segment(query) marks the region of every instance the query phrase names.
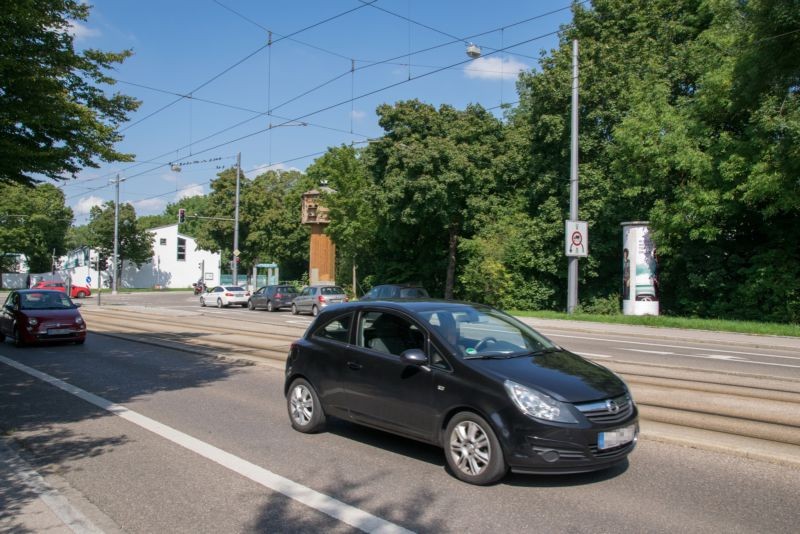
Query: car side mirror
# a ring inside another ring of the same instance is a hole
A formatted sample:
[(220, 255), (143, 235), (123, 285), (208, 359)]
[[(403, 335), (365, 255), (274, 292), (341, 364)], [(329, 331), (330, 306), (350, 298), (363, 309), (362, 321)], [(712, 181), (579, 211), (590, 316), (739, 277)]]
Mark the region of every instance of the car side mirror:
[(80, 308), (82, 305), (82, 303), (73, 303), (76, 308)]
[(401, 353), (400, 357), (402, 362), (408, 365), (422, 366), (428, 364), (428, 358), (422, 350), (418, 349), (409, 349)]

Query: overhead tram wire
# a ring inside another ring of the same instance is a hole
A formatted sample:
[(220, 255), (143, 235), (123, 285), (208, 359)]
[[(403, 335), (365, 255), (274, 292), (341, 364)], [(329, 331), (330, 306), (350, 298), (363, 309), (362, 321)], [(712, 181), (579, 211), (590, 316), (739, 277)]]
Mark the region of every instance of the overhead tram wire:
[[(258, 130), (199, 151), (193, 155), (196, 156), (243, 140), (265, 132), (273, 128), (283, 126), (292, 122), (298, 122), (306, 118), (329, 110), (351, 102), (353, 99), (348, 99), (325, 107), (288, 120), (283, 123)], [(431, 71), (415, 76), (409, 80), (404, 80), (358, 95), (354, 99), (358, 100), (419, 79), (468, 63), (473, 60), (468, 59)], [(556, 30), (510, 45), (504, 49), (515, 48), (543, 38), (558, 34), (562, 30)], [(146, 174), (156, 169), (150, 169), (140, 173), (134, 174), (127, 177), (128, 180)], [(495, 50), (484, 55), (489, 56), (500, 52), (504, 50)], [(174, 161), (178, 162), (192, 156), (185, 156)], [(97, 188), (100, 189), (108, 187), (108, 184)], [(249, 122), (252, 118), (244, 122)], [(172, 153), (172, 150), (166, 154)]]
[[(235, 63), (193, 89), (186, 93), (190, 95), (200, 90), (268, 47), (270, 44), (265, 44)], [(298, 34), (336, 19), (340, 17), (368, 6), (368, 4), (361, 4), (361, 5), (305, 27), (273, 41), (272, 44), (291, 37)], [(171, 107), (186, 97), (180, 97), (140, 119), (128, 125), (119, 131), (119, 134), (129, 129), (159, 113)], [(222, 7), (227, 7), (221, 4)]]
[[(467, 60), (448, 66), (436, 68), (429, 72), (412, 78), (403, 82), (399, 82), (370, 92), (363, 95), (359, 95), (356, 99), (362, 98), (391, 88), (431, 74), (437, 73), (450, 68), (467, 63), (472, 60)], [(492, 33), (499, 30), (499, 28), (482, 32), (452, 41), (412, 52), (412, 55), (422, 53), (455, 43)], [(258, 116), (256, 116), (223, 129), (201, 139), (195, 142), (198, 143), (221, 134), (232, 129), (258, 118)], [(527, 18), (511, 24), (504, 26), (504, 28), (508, 28), (526, 23), (541, 18), (558, 11), (561, 11), (568, 8), (561, 8), (561, 9), (542, 14)], [(358, 67), (354, 70), (359, 70), (383, 64), (391, 64), (391, 62), (404, 58), (407, 54), (402, 55), (371, 63), (367, 65)], [(506, 50), (536, 40), (559, 33), (560, 29), (504, 48)], [(305, 115), (302, 117), (308, 117), (349, 102), (350, 100), (345, 101)], [(232, 140), (217, 146), (223, 146), (251, 136), (268, 130), (272, 127), (263, 129), (243, 137)], [(169, 151), (154, 157), (149, 162), (173, 153), (186, 147), (185, 146), (178, 149)], [(122, 170), (122, 172), (139, 166), (146, 163), (140, 163)], [(491, 55), (501, 50), (494, 50), (484, 55), (486, 56)], [(286, 119), (286, 122), (276, 126), (281, 126), (294, 121)], [(214, 148), (206, 149), (198, 153), (203, 153)], [(359, 7), (365, 7), (369, 4), (363, 4)], [(134, 176), (140, 175), (145, 173), (141, 173)], [(298, 32), (294, 32), (291, 36)], [(289, 38), (287, 36), (281, 38)]]
[[(464, 43), (468, 43), (470, 39), (484, 34), (461, 38), (457, 36), (415, 20), (403, 15), (376, 5), (372, 2), (365, 0), (358, 0), (363, 4), (413, 24)], [(542, 18), (566, 10), (571, 9), (575, 6), (587, 3), (590, 0), (580, 0), (572, 3), (568, 6), (551, 11), (526, 20), (503, 27), (495, 31), (503, 30), (510, 27), (525, 23), (538, 18)], [(531, 56), (514, 52), (512, 54), (531, 59), (538, 60), (538, 58)], [(498, 50), (484, 45), (483, 48), (493, 52)]]
[[(283, 123), (258, 130), (199, 151), (194, 154), (196, 156), (203, 153), (212, 151), (220, 148), (243, 140), (265, 132), (272, 128), (279, 127), (294, 122), (298, 122), (308, 117), (313, 116), (349, 103), (354, 99), (348, 99), (324, 107), (320, 109), (293, 118)], [(472, 59), (468, 59), (431, 71), (415, 76), (409, 80), (403, 80), (356, 96), (355, 101), (416, 80), (468, 63)], [(535, 37), (509, 45), (506, 49), (515, 48), (543, 38), (558, 34), (560, 30), (539, 35)], [(484, 56), (488, 56), (504, 51), (499, 49), (488, 53)], [(127, 177), (130, 179), (146, 173), (140, 173)], [(186, 156), (175, 161), (178, 162), (190, 156)]]

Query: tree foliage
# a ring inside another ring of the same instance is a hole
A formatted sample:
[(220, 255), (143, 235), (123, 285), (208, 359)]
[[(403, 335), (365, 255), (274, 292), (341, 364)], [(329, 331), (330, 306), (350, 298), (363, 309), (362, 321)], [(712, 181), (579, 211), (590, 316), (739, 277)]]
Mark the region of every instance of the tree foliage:
[(31, 272), (51, 271), (53, 252), (57, 257), (65, 252), (65, 238), (73, 218), (73, 212), (66, 204), (63, 192), (51, 184), (41, 184), (35, 187), (31, 187), (14, 184), (0, 184), (0, 256), (9, 253), (21, 253), (26, 255)]
[[(239, 248), (241, 253), (239, 271), (244, 273), (258, 263), (279, 263), (282, 278), (299, 278), (308, 268), (308, 229), (300, 225), (301, 195), (314, 185), (306, 175), (297, 171), (268, 171), (251, 180), (241, 176), (240, 183)], [(203, 217), (234, 218), (236, 169), (225, 169), (212, 182)], [(234, 228), (232, 220), (201, 220), (197, 235), (198, 245), (203, 249), (222, 252), (222, 263), (225, 270), (232, 258)]]
[(89, 6), (77, 0), (22, 0), (5, 3), (0, 13), (0, 104), (0, 182), (34, 183), (42, 176), (58, 181), (73, 177), (84, 167), (97, 167), (96, 158), (105, 161), (130, 161), (133, 156), (115, 151), (114, 144), (121, 139), (118, 127), (139, 104), (135, 99), (119, 93), (107, 96), (98, 85), (115, 83), (105, 72), (131, 55), (130, 51), (112, 53), (89, 49), (76, 53), (70, 21), (84, 21), (88, 16)]
[[(138, 266), (151, 260), (154, 254), (153, 247), (154, 234), (140, 227), (137, 220), (134, 207), (128, 203), (123, 203), (119, 208), (118, 239), (118, 268), (120, 268), (126, 260), (134, 263)], [(114, 250), (114, 230), (115, 206), (113, 201), (108, 201), (102, 206), (95, 206), (91, 208), (88, 226), (90, 241), (90, 245), (98, 250), (105, 265), (110, 265)]]

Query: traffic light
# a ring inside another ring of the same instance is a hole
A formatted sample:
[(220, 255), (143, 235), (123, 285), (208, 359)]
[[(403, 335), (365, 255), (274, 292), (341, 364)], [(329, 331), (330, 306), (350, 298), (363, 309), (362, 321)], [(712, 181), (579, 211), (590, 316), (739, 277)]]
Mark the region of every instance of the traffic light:
[(184, 223), (185, 221), (185, 209), (181, 208), (178, 212), (178, 223)]

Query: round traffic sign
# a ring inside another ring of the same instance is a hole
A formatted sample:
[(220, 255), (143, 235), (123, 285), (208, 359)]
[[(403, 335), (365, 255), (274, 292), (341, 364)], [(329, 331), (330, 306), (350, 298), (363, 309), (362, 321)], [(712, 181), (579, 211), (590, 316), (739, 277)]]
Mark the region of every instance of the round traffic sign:
[(573, 245), (577, 247), (581, 245), (582, 243), (582, 234), (578, 231), (574, 231), (571, 236), (571, 240)]
[(90, 284), (92, 279), (91, 280), (91, 276), (87, 276), (86, 279), (85, 278), (87, 284)]

